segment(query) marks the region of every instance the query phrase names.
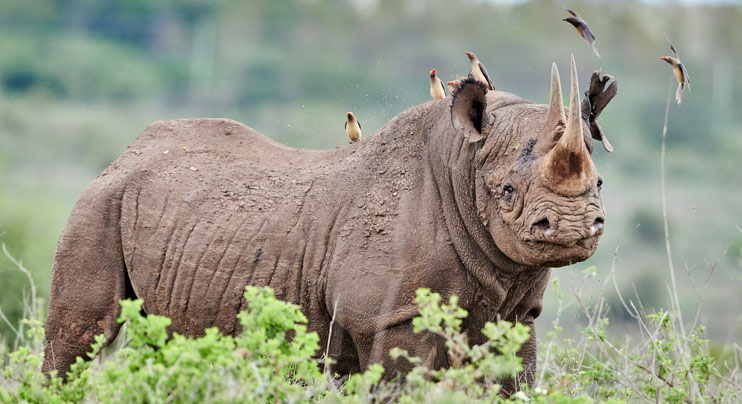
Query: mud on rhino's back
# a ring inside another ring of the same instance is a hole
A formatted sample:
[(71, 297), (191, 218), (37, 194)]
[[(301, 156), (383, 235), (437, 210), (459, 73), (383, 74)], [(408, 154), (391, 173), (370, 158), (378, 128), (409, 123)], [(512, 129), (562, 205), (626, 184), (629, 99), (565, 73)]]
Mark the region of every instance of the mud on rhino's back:
[(156, 122), (147, 129), (108, 170), (112, 176), (125, 172), (121, 209), (121, 231), (125, 262), (136, 295), (144, 299), (145, 312), (172, 317), (173, 330), (191, 335), (216, 324), (227, 333), (232, 332), (245, 283), (266, 285), (281, 281), (283, 274), (274, 274), (275, 268), (290, 268), (298, 258), (286, 253), (281, 255), (281, 262), (263, 262), (260, 255), (269, 256), (284, 243), (294, 243), (300, 232), (297, 218), (303, 208), (304, 195), (324, 177), (335, 175), (342, 165), (348, 148), (322, 151), (299, 150), (280, 145), (242, 124), (227, 119), (200, 119)]

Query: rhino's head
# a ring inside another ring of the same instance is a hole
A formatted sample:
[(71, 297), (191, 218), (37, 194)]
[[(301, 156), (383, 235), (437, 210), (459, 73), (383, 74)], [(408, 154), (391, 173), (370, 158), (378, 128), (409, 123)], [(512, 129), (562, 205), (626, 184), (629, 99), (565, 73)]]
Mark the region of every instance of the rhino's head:
[(487, 93), (475, 83), (465, 83), (454, 96), (451, 105), (452, 126), (469, 139), (465, 144), (479, 144), (469, 155), (472, 160), (468, 175), (473, 184), (469, 183), (479, 223), (475, 226), (463, 219), (467, 228), (483, 226), (498, 250), (517, 263), (530, 266), (562, 266), (585, 260), (595, 252), (604, 228), (605, 214), (600, 192), (602, 181), (591, 158), (592, 138), (601, 139), (608, 150), (612, 149), (594, 120), (608, 101), (615, 95), (615, 81), (604, 95), (602, 90), (609, 78), (598, 78), (599, 90), (591, 88), (585, 104), (580, 104), (576, 69), (572, 58), (570, 106), (567, 116), (563, 105), (560, 82), (556, 65), (552, 66), (551, 100), (549, 106), (532, 104), (509, 94), (490, 95), (491, 106), (487, 106)]

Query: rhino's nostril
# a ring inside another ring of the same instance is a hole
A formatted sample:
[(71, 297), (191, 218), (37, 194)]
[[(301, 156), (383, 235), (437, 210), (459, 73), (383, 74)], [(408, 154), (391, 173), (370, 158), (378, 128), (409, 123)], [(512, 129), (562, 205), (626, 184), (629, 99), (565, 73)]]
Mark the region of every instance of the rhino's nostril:
[(550, 221), (546, 218), (542, 218), (542, 219), (534, 223), (531, 228), (531, 232), (534, 234), (541, 234), (545, 236), (549, 236), (553, 231), (551, 228)]
[(595, 236), (598, 232), (602, 230), (604, 225), (604, 220), (602, 217), (598, 217), (590, 227), (590, 234), (591, 236)]

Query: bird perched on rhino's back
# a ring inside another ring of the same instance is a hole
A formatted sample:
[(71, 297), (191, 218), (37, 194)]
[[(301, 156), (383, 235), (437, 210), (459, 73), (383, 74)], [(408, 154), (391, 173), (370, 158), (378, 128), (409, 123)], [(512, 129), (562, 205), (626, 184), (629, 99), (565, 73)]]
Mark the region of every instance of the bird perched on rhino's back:
[(678, 83), (675, 98), (678, 105), (681, 106), (682, 102), (682, 95), (684, 90), (687, 85), (690, 92), (690, 81), (688, 73), (685, 67), (681, 61), (676, 50), (671, 42), (669, 45), (674, 56), (667, 56), (659, 58), (672, 65), (674, 75)]
[(573, 25), (582, 38), (584, 38), (591, 47), (594, 53), (600, 58), (600, 55), (596, 47), (595, 42), (595, 37), (590, 28), (585, 21), (575, 12), (569, 9), (564, 9), (573, 16), (572, 17), (564, 18), (563, 20)]
[(472, 74), (476, 80), (480, 82), (486, 86), (488, 90), (493, 90), (495, 89), (491, 82), (490, 78), (487, 71), (485, 67), (479, 60), (475, 54), (467, 51), (465, 53), (468, 57), (470, 61)]
[(436, 69), (430, 70), (430, 94), (433, 99), (438, 100), (444, 99), (446, 96), (445, 88), (442, 82), (436, 75)]
[(352, 112), (347, 112), (347, 118), (345, 124), (345, 129), (346, 133), (352, 142), (357, 142), (361, 137), (362, 132), (361, 131), (361, 126), (360, 124)]

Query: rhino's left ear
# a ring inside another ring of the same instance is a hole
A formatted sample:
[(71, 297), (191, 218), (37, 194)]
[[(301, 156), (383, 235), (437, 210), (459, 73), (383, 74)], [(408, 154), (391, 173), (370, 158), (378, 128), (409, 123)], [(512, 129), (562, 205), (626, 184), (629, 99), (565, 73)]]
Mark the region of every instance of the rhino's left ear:
[(451, 118), (454, 128), (458, 130), (464, 130), (464, 136), (468, 137), (470, 142), (478, 142), (486, 137), (484, 131), (486, 120), (486, 110), (487, 102), (486, 97), (487, 89), (483, 84), (471, 77), (467, 77), (460, 84), (452, 94), (453, 99), (451, 107)]

